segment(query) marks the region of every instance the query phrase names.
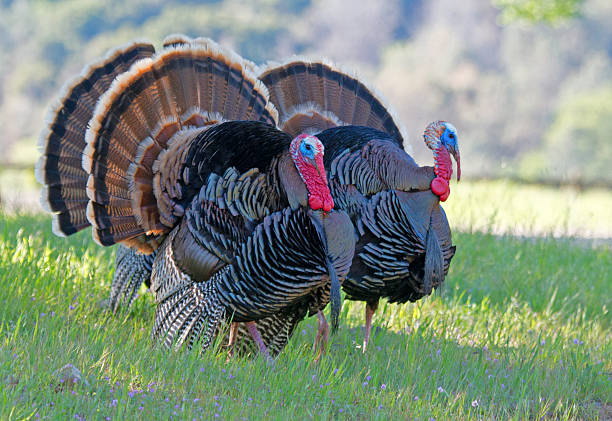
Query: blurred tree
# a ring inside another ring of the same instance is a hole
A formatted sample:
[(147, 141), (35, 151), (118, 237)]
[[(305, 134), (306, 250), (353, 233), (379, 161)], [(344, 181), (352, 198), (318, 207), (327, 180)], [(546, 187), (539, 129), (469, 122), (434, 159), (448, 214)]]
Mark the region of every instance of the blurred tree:
[[(148, 38), (157, 45), (169, 33), (210, 37), (257, 63), (282, 59), (295, 53), (315, 57), (326, 56), (331, 60), (358, 71), (387, 96), (409, 130), (417, 159), (424, 163), (432, 158), (419, 139), (421, 131), (430, 120), (440, 118), (455, 122), (461, 133), (465, 175), (546, 175), (579, 177), (589, 173), (586, 169), (565, 167), (553, 170), (545, 156), (555, 151), (573, 150), (578, 157), (572, 165), (598, 166), (594, 162), (607, 154), (595, 154), (589, 162), (567, 144), (567, 139), (599, 146), (604, 132), (586, 128), (570, 118), (572, 111), (578, 115), (600, 115), (589, 111), (598, 103), (597, 91), (608, 92), (612, 82), (612, 0), (392, 0), (384, 2), (327, 0), (109, 0), (103, 3), (96, 0), (0, 0), (0, 147), (6, 150), (17, 141), (33, 142), (42, 128), (47, 105), (56, 98), (62, 84), (78, 73), (83, 66), (111, 48), (135, 38)], [(564, 23), (498, 25), (502, 22)]]
[(609, 166), (612, 158), (612, 83), (596, 90), (569, 97), (561, 104), (550, 129), (545, 136), (545, 142), (541, 151), (527, 156), (522, 160), (521, 166), (524, 175), (537, 179), (563, 179), (573, 181), (598, 182), (612, 182), (612, 173)]
[(505, 23), (512, 22), (518, 20), (537, 22), (546, 22), (550, 23), (557, 22), (561, 20), (574, 17), (579, 14), (583, 0), (493, 0), (494, 4), (502, 9), (501, 19)]

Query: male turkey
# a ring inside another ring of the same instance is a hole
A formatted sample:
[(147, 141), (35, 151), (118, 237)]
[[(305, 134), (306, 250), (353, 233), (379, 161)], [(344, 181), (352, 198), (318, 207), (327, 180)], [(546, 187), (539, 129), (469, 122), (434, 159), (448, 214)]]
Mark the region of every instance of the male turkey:
[[(223, 321), (243, 322), (263, 354), (279, 352), (296, 323), (308, 314), (319, 315), (323, 337), (325, 325), (321, 311), (332, 298), (332, 322), (335, 327), (340, 304), (339, 284), (348, 271), (354, 250), (354, 229), (346, 212), (334, 211), (323, 164), (323, 146), (314, 135), (290, 136), (274, 127), (278, 113), (268, 99), (268, 93), (241, 58), (209, 41), (174, 37), (165, 42), (165, 49), (156, 55), (151, 44), (140, 42), (112, 51), (105, 59), (91, 66), (69, 85), (59, 104), (53, 108), (48, 129), (42, 136), (43, 155), (37, 167), (37, 177), (43, 185), (43, 202), (54, 215), (54, 233), (68, 236), (92, 224), (94, 240), (103, 245), (124, 244), (137, 252), (120, 250), (117, 256), (117, 285), (112, 294), (127, 296), (128, 305), (139, 282), (151, 277), (157, 303), (154, 336), (169, 345), (192, 344), (200, 338), (205, 349), (220, 329)], [(264, 335), (269, 351), (262, 343), (255, 321), (261, 319), (261, 326), (275, 326), (275, 338)]]
[(449, 153), (453, 155), (457, 163), (457, 179), (461, 178), (456, 129), (449, 123), (437, 120), (426, 128), (424, 138), (427, 145), (434, 153), (434, 167), (419, 167), (405, 151), (404, 130), (376, 94), (356, 78), (326, 62), (313, 62), (297, 58), (280, 65), (271, 65), (263, 69), (259, 77), (269, 89), (271, 100), (279, 111), (280, 128), (291, 134), (306, 132), (316, 134), (325, 146), (325, 163), (332, 195), (337, 208), (349, 212), (358, 236), (354, 260), (343, 287), (348, 299), (366, 301), (366, 330), (363, 349), (367, 347), (370, 335), (372, 317), (382, 296), (393, 302), (415, 301), (429, 294), (443, 282), (456, 249), (451, 242), (451, 232), (444, 212), (439, 202), (448, 199), (452, 165)]

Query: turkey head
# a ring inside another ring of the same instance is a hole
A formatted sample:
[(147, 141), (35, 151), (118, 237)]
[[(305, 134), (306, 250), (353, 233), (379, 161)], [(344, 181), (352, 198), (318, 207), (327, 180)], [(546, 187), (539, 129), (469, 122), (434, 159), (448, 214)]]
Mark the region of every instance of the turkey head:
[(324, 147), (320, 140), (314, 136), (306, 134), (301, 134), (292, 141), (290, 148), (290, 153), (301, 178), (306, 185), (308, 192), (308, 204), (312, 210), (317, 210), (322, 209), (326, 212), (332, 211), (334, 205), (328, 185), (323, 159), (324, 151)]
[(451, 153), (455, 159), (457, 166), (457, 181), (459, 181), (461, 173), (457, 129), (450, 123), (438, 120), (429, 124), (425, 130), (424, 135), (424, 140), (427, 145), (434, 153), (434, 170), (436, 177), (431, 183), (431, 188), (434, 193), (440, 197), (440, 201), (446, 201), (449, 196), (450, 192), (449, 182), (452, 175), (452, 163), (450, 157)]

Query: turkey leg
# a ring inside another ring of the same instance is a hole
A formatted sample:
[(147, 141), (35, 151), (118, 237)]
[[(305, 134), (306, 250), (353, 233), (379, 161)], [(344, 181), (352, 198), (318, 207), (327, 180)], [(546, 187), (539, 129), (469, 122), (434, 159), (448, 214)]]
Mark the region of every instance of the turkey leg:
[(239, 325), (237, 322), (232, 322), (230, 325), (229, 335), (228, 348), (228, 355), (227, 360), (228, 362), (232, 356), (233, 358), (234, 352), (234, 348), (238, 333), (238, 329)]
[(320, 309), (317, 313), (318, 323), (318, 329), (317, 333), (313, 347), (313, 351), (318, 351), (315, 360), (317, 364), (321, 357), (326, 351), (326, 346), (328, 341), (329, 335), (329, 326), (326, 318)]
[(254, 321), (246, 323), (247, 328), (252, 337), (254, 341), (257, 345), (261, 354), (262, 354), (268, 363), (272, 363), (273, 361), (263, 341)]
[(369, 342), (370, 337), (371, 329), (372, 318), (378, 307), (378, 300), (373, 301), (369, 301), (366, 303), (365, 324), (365, 334), (362, 351), (365, 353)]

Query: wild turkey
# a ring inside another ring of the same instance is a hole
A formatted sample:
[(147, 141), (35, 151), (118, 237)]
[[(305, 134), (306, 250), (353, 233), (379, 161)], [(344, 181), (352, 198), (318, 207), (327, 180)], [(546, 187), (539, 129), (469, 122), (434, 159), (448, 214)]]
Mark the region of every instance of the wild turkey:
[(110, 53), (107, 58), (89, 68), (74, 81), (53, 111), (47, 132), (43, 136), (43, 155), (36, 170), (39, 180), (44, 184), (43, 201), (54, 214), (54, 232), (66, 236), (92, 225), (94, 240), (103, 245), (121, 244), (143, 254), (119, 250), (117, 260), (120, 292), (129, 304), (137, 283), (150, 277), (157, 302), (154, 336), (169, 345), (192, 344), (202, 336), (202, 347), (207, 348), (226, 320), (244, 323), (263, 353), (267, 353), (254, 321), (262, 318), (261, 326), (275, 326), (276, 337), (263, 336), (275, 354), (286, 344), (287, 331), (308, 314), (319, 314), (332, 297), (332, 325), (336, 327), (340, 301), (340, 281), (348, 273), (354, 249), (354, 229), (346, 212), (334, 211), (323, 164), (323, 145), (312, 135), (292, 137), (274, 127), (278, 113), (268, 99), (268, 92), (240, 57), (207, 40), (175, 36), (165, 41), (165, 49), (155, 55), (152, 45), (138, 42)]
[(306, 132), (316, 134), (326, 147), (325, 166), (328, 173), (330, 188), (336, 207), (349, 213), (358, 233), (354, 260), (343, 287), (348, 299), (366, 301), (366, 329), (363, 350), (369, 342), (372, 317), (382, 296), (393, 302), (415, 301), (429, 294), (443, 282), (455, 252), (447, 219), (439, 202), (448, 199), (452, 165), (449, 153), (453, 155), (457, 163), (457, 179), (461, 178), (456, 129), (449, 123), (437, 121), (427, 126), (424, 136), (427, 146), (434, 151), (434, 167), (419, 167), (404, 150), (405, 131), (375, 93), (356, 78), (326, 62), (312, 62), (297, 58), (280, 65), (271, 65), (263, 69), (259, 77), (269, 89), (271, 100), (279, 111), (280, 128), (291, 134)]

